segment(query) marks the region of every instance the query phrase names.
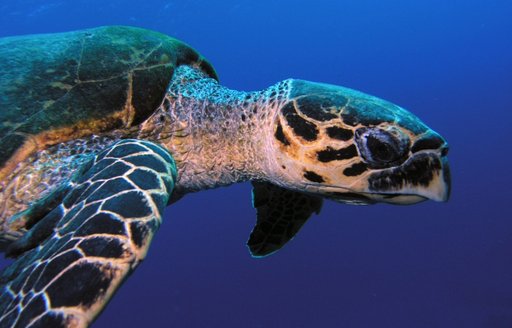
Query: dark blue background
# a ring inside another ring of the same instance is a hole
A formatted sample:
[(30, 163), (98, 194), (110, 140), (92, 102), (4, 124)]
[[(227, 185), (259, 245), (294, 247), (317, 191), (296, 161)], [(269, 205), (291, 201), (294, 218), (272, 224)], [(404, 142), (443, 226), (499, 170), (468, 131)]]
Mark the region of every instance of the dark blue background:
[(255, 220), (250, 201), (250, 186), (246, 184), (190, 195), (167, 210), (163, 226), (156, 237), (146, 260), (123, 286), (97, 321), (95, 327), (491, 327), (512, 327), (512, 221), (511, 206), (512, 35), (512, 2), (508, 0), (436, 0), (422, 1), (344, 0), (332, 1), (262, 0), (116, 1), (96, 0), (56, 1), (0, 0), (0, 36), (63, 31), (109, 24), (128, 24), (154, 29), (174, 36), (191, 44), (214, 63), (224, 85), (245, 90), (261, 89), (282, 79), (293, 77), (344, 85), (382, 97), (408, 108), (445, 137), (451, 145), (450, 157), (454, 180), (452, 198), (447, 204), (428, 202), (409, 207), (386, 206), (354, 207), (327, 202), (321, 215), (313, 218), (294, 241), (278, 253), (266, 259), (251, 259), (244, 244)]

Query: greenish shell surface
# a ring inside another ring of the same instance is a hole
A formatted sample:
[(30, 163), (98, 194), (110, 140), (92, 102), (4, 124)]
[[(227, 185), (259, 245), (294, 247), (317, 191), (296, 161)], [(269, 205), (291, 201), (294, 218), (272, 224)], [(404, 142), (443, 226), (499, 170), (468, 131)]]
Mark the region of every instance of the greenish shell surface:
[(0, 38), (0, 65), (2, 72), (0, 83), (0, 181), (8, 172), (8, 165), (12, 166), (32, 153), (49, 145), (79, 137), (132, 126), (142, 122), (161, 104), (175, 68), (184, 64), (199, 67), (212, 77), (217, 78), (211, 65), (192, 48), (177, 40), (160, 33), (132, 27), (112, 26), (55, 34)]

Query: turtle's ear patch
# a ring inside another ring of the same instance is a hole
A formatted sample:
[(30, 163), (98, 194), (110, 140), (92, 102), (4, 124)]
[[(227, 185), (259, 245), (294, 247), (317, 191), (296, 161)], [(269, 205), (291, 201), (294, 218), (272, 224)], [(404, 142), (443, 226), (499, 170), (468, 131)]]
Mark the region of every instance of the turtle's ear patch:
[(257, 222), (251, 234), (247, 244), (253, 257), (263, 257), (271, 254), (279, 250), (290, 240), (295, 236), (300, 229), (313, 213), (319, 214), (322, 204), (322, 198), (282, 188), (266, 182), (253, 182), (253, 205), (257, 211)]

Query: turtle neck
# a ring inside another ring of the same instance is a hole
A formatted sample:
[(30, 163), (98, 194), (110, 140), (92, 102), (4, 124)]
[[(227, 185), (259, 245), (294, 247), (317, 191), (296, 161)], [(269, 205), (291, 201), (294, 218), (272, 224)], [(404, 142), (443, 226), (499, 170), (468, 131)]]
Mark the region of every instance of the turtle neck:
[(158, 141), (166, 146), (176, 161), (178, 170), (177, 193), (182, 194), (253, 179), (260, 179), (265, 177), (271, 165), (269, 139), (274, 132), (271, 123), (275, 116), (277, 110), (287, 98), (287, 82), (285, 81), (258, 92), (245, 92), (232, 90), (222, 86), (215, 80), (207, 76), (198, 69), (188, 66), (180, 66), (176, 70), (163, 103), (156, 113), (142, 125), (139, 137)]

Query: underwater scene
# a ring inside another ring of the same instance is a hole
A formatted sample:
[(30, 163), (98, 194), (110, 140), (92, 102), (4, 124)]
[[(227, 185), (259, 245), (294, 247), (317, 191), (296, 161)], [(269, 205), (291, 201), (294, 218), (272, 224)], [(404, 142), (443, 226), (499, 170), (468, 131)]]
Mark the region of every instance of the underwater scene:
[[(195, 327), (302, 328), (323, 327), (512, 328), (512, 169), (512, 2), (507, 0), (433, 0), (429, 1), (327, 0), (309, 1), (101, 0), (0, 0), (0, 241), (0, 327)], [(80, 194), (97, 180), (92, 172), (100, 172), (112, 188)], [(54, 92), (63, 92), (64, 106), (44, 100)], [(59, 49), (72, 49), (76, 42), (78, 53), (62, 55)], [(104, 26), (132, 26), (86, 30)], [(91, 199), (79, 206), (77, 199)], [(93, 207), (100, 198), (102, 208)]]

